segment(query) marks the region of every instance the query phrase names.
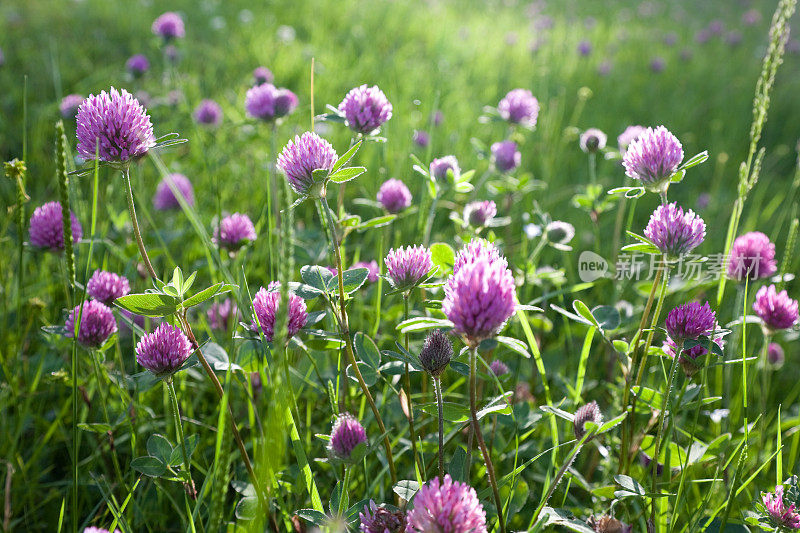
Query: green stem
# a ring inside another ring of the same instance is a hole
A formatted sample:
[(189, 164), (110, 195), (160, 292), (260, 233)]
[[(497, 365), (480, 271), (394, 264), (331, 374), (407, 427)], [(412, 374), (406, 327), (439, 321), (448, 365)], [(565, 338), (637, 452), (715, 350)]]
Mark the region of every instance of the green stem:
[(346, 309), (341, 256), (338, 244), (336, 240), (336, 231), (332, 213), (324, 197), (319, 199), (320, 211), (326, 216), (332, 238), (331, 245), (333, 249), (338, 280), (340, 320), (340, 332), (345, 344), (345, 351), (354, 374), (364, 395), (368, 402), (381, 432), (384, 436), (384, 446), (393, 486), (398, 481), (390, 441), (380, 413), (359, 369), (355, 358), (352, 340), (350, 335), (348, 319)]
[[(185, 485), (187, 492), (191, 499), (196, 499), (196, 490), (191, 475), (191, 467), (184, 437), (177, 398), (175, 391), (172, 377), (171, 376), (165, 381), (171, 401), (174, 422), (178, 438), (180, 445), (185, 469), (188, 480)], [(190, 520), (193, 520), (190, 514)]]
[(677, 347), (672, 361), (668, 380), (666, 393), (663, 397), (662, 404), (657, 423), (657, 433), (654, 448), (654, 454), (652, 458), (652, 471), (651, 475), (652, 479), (651, 490), (652, 495), (651, 510), (651, 522), (655, 524), (656, 502), (656, 489), (658, 477), (657, 470), (659, 462), (661, 441), (663, 434), (664, 426), (664, 422), (669, 400), (672, 393), (675, 376), (679, 365), (678, 362), (683, 349), (683, 341), (681, 340)]
[(349, 502), (348, 488), (350, 480), (351, 469), (346, 466), (342, 483), (341, 488), (341, 492), (338, 510), (337, 513), (340, 518), (343, 515), (348, 506)]
[[(112, 428), (107, 406), (108, 403), (102, 388), (102, 384), (104, 380), (101, 379), (101, 371), (96, 352), (95, 350), (90, 350), (92, 358), (95, 376), (97, 381), (97, 387), (105, 423)], [(125, 491), (129, 490), (120, 467), (117, 455), (114, 451), (113, 444), (111, 446), (111, 455), (113, 467), (121, 485)], [(113, 436), (110, 428), (107, 433), (110, 444), (113, 443)]]
[(141, 257), (150, 276), (155, 280), (159, 279), (154, 270), (146, 250), (141, 234), (135, 210), (133, 193), (131, 184), (129, 166), (124, 166), (122, 173), (127, 189), (127, 196), (128, 208), (134, 234)]
[[(408, 363), (405, 363), (405, 393), (408, 411), (409, 435), (410, 435), (413, 457), (421, 475), (425, 475), (424, 466), (419, 457), (416, 442), (416, 434), (414, 424), (413, 404), (411, 397), (411, 385), (409, 367)], [(409, 291), (403, 292), (404, 312), (404, 321), (409, 319)], [(409, 335), (407, 332), (404, 336), (405, 351), (409, 352)]]
[(594, 434), (594, 430), (586, 433), (577, 443), (566, 460), (561, 466), (550, 484), (546, 493), (542, 499), (534, 514), (530, 523), (532, 525), (536, 523), (541, 512), (544, 508), (551, 497), (569, 467), (572, 465), (583, 446)]
[[(633, 337), (630, 345), (631, 353), (631, 361), (626, 373), (622, 404), (623, 408), (627, 408), (630, 398), (631, 381), (637, 367), (638, 344), (647, 322), (658, 285), (659, 285), (663, 271), (659, 269), (653, 282), (637, 331)], [(622, 443), (618, 468), (620, 473), (625, 472), (627, 468), (629, 451), (629, 444), (633, 437), (634, 426), (633, 421), (633, 413), (631, 413), (626, 421), (623, 422), (622, 439)]]
[(440, 483), (443, 479), (444, 475), (444, 462), (443, 458), (444, 440), (443, 398), (440, 379), (437, 375), (433, 377), (435, 396), (436, 394), (438, 418), (438, 436), (439, 440), (438, 451), (438, 464)]
[(497, 510), (498, 521), (501, 533), (505, 533), (505, 523), (503, 517), (503, 505), (500, 497), (494, 469), (492, 461), (484, 440), (477, 416), (477, 346), (469, 346), (470, 373), (470, 409), (473, 432), (475, 436), (483, 457), (493, 494)]

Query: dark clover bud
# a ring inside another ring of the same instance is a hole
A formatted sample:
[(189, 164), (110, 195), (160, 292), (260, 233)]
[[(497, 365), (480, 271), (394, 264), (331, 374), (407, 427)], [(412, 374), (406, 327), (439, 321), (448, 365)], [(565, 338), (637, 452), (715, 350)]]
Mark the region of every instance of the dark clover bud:
[(780, 344), (772, 342), (768, 345), (767, 352), (767, 357), (768, 363), (772, 366), (776, 368), (782, 366), (785, 360), (785, 354), (783, 349)]
[(603, 418), (602, 414), (598, 405), (595, 401), (593, 401), (580, 407), (574, 414), (574, 434), (576, 439), (579, 440), (583, 438), (586, 433), (586, 423), (591, 422), (599, 426), (602, 424)]
[(404, 533), (406, 530), (406, 516), (404, 512), (399, 510), (392, 510), (383, 505), (378, 506), (372, 499), (369, 504), (364, 506), (364, 511), (359, 514), (360, 524), (360, 531), (364, 533)]
[(364, 428), (357, 418), (348, 413), (344, 413), (338, 417), (332, 428), (328, 449), (331, 456), (342, 461), (349, 462), (353, 459), (360, 460), (360, 458), (351, 457), (355, 448), (361, 444), (367, 444), (367, 436)]
[(472, 226), (478, 228), (486, 226), (497, 215), (497, 208), (495, 202), (490, 200), (480, 201), (472, 202), (466, 205), (464, 211), (464, 219)]
[(591, 516), (587, 523), (596, 533), (632, 533), (633, 527), (624, 523), (609, 515), (603, 515), (599, 517)]
[(575, 230), (574, 226), (566, 222), (560, 221), (554, 221), (547, 224), (544, 231), (547, 239), (550, 243), (562, 245), (568, 244), (575, 237)]
[(419, 355), (420, 361), (423, 367), (431, 376), (436, 377), (440, 376), (451, 361), (453, 354), (453, 347), (447, 335), (441, 330), (433, 330), (426, 338), (422, 349)]
[(581, 134), (579, 143), (581, 150), (585, 153), (594, 153), (605, 148), (607, 141), (607, 137), (605, 133), (596, 128), (590, 128)]
[(138, 78), (144, 75), (149, 70), (150, 66), (148, 58), (142, 54), (136, 54), (129, 58), (126, 63), (126, 69), (134, 78)]
[[(646, 471), (650, 472), (652, 469), (651, 465), (653, 460), (651, 457), (643, 452), (640, 452), (639, 457), (640, 464), (644, 467)], [(663, 473), (664, 465), (659, 462), (656, 467), (656, 473), (659, 477)]]

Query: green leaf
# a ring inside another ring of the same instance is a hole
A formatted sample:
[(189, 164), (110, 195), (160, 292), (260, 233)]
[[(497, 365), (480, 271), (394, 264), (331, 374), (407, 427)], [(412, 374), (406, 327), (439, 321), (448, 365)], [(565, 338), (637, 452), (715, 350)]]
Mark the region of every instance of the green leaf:
[(169, 461), (173, 450), (172, 446), (166, 438), (159, 434), (153, 434), (148, 438), (146, 446), (150, 456), (158, 458), (161, 463), (167, 464)]
[(256, 496), (245, 496), (237, 504), (235, 510), (235, 517), (241, 520), (253, 520), (257, 516), (259, 504)]
[(376, 370), (380, 367), (381, 361), (381, 354), (373, 340), (368, 336), (361, 332), (357, 332), (354, 337), (354, 344), (356, 352), (361, 361), (363, 361)]
[(289, 289), (295, 294), (301, 298), (305, 300), (311, 300), (316, 298), (325, 293), (324, 292), (316, 288), (304, 283), (294, 282), (289, 282)]
[(392, 491), (402, 499), (410, 502), (413, 498), (416, 493), (420, 488), (419, 482), (412, 480), (400, 480), (395, 484)]
[(141, 294), (130, 294), (116, 299), (115, 302), (118, 306), (134, 314), (150, 317), (161, 317), (174, 314), (177, 308), (177, 302), (175, 298), (164, 294), (154, 293), (145, 293)]
[(527, 345), (520, 340), (509, 337), (501, 336), (496, 336), (495, 340), (520, 355), (530, 360), (531, 356), (527, 349)]
[(197, 293), (185, 300), (182, 305), (185, 309), (202, 303), (211, 298), (220, 294), (226, 293), (232, 290), (233, 286), (220, 282), (205, 289)]
[(455, 251), (447, 244), (438, 242), (431, 245), (430, 248), (433, 265), (440, 268), (444, 272), (451, 272), (453, 268), (455, 260)]
[(331, 169), (332, 174), (337, 172), (345, 166), (352, 158), (359, 149), (363, 141), (359, 140), (346, 152), (337, 160)]
[[(470, 413), (468, 405), (451, 402), (443, 402), (443, 418), (449, 422), (460, 423), (464, 423), (470, 419)], [(438, 418), (438, 408), (436, 402), (431, 402), (417, 405), (417, 408), (430, 415), (433, 417)]]
[(459, 481), (466, 481), (466, 453), (461, 446), (458, 445), (448, 466), (448, 472), (453, 479)]
[[(364, 362), (359, 361), (357, 364), (362, 377), (367, 386), (372, 386), (376, 384), (380, 377), (376, 369)], [(352, 365), (348, 365), (346, 369), (346, 374), (353, 382), (358, 383), (355, 373), (352, 368)]]
[(156, 457), (150, 456), (135, 457), (131, 462), (131, 467), (135, 470), (145, 475), (152, 477), (160, 477), (166, 473), (166, 465)]
[(305, 283), (323, 293), (328, 293), (328, 285), (330, 281), (334, 276), (329, 270), (323, 267), (315, 265), (306, 265), (301, 268), (301, 277)]
[[(176, 445), (173, 449), (169, 461), (170, 466), (178, 466), (183, 465), (183, 459), (181, 447), (180, 445)], [(191, 457), (196, 448), (198, 441), (198, 436), (196, 434), (185, 437), (184, 441), (187, 449), (187, 455), (190, 460)]]
[(331, 175), (329, 177), (330, 180), (336, 183), (341, 183), (349, 181), (357, 177), (366, 172), (366, 167), (346, 167)]
[(358, 225), (356, 229), (359, 231), (363, 231), (367, 229), (372, 228), (382, 227), (391, 224), (398, 216), (394, 214), (389, 214), (387, 215), (381, 216), (370, 219)]
[(573, 309), (582, 317), (592, 325), (600, 330), (600, 325), (596, 319), (591, 312), (587, 305), (580, 300), (573, 300)]
[(607, 331), (612, 331), (618, 328), (621, 322), (621, 317), (619, 312), (614, 306), (602, 305), (601, 306), (597, 306), (591, 310), (591, 313), (602, 330)]
[(703, 163), (708, 159), (708, 151), (704, 151), (699, 153), (692, 157), (682, 165), (678, 169), (682, 170), (688, 169)]
[(301, 509), (294, 512), (299, 517), (313, 524), (318, 526), (322, 526), (326, 524), (328, 519), (327, 515), (319, 511), (312, 509)]
[(650, 244), (642, 243), (635, 243), (633, 244), (626, 245), (621, 248), (621, 251), (628, 252), (638, 252), (648, 254), (660, 254), (661, 252), (659, 248), (654, 245)]
[(677, 171), (670, 177), (670, 182), (673, 183), (680, 183), (683, 179), (685, 176), (685, 170), (682, 169)]
[[(353, 292), (360, 288), (364, 284), (367, 279), (369, 274), (369, 269), (362, 267), (347, 270), (342, 274), (344, 291), (348, 294)], [(334, 275), (328, 283), (328, 292), (336, 292), (338, 289), (338, 278)]]
[(228, 354), (224, 348), (216, 343), (210, 342), (199, 349), (212, 368), (216, 371), (226, 371), (230, 368), (232, 370), (242, 370), (241, 366), (234, 363), (231, 364)]
[(618, 425), (623, 422), (627, 415), (627, 412), (618, 416), (613, 419), (608, 421), (601, 425), (597, 431), (598, 435), (609, 431)]
[(402, 333), (407, 333), (431, 329), (440, 328), (450, 329), (454, 326), (451, 321), (444, 319), (440, 319), (432, 317), (416, 317), (404, 321), (397, 325), (396, 329)]
[(577, 314), (568, 311), (554, 304), (550, 304), (551, 309), (552, 309), (570, 319), (586, 325), (593, 326), (593, 321), (590, 321)]
[(647, 495), (648, 493), (644, 486), (632, 477), (625, 475), (615, 475), (614, 478), (615, 482), (620, 486), (626, 491), (642, 497)]

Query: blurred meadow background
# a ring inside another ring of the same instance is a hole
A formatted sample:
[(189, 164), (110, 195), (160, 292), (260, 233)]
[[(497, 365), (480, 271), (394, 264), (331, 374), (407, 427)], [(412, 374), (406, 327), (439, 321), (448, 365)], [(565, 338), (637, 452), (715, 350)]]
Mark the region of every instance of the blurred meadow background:
[[(25, 221), (37, 206), (59, 198), (55, 150), (59, 103), (70, 93), (85, 97), (113, 86), (129, 90), (148, 109), (157, 137), (172, 132), (187, 140), (130, 169), (143, 234), (158, 274), (197, 271), (196, 289), (224, 281), (237, 285), (231, 296), (245, 310), (258, 288), (278, 278), (281, 241), (266, 201), (277, 154), (292, 137), (312, 128), (312, 120), (360, 84), (378, 85), (393, 106), (392, 118), (380, 129), (385, 142), (364, 142), (352, 163), (368, 170), (346, 186), (343, 203), (333, 209), (368, 220), (384, 214), (374, 198), (389, 177), (405, 181), (415, 200), (388, 226), (352, 232), (343, 248), (348, 262), (382, 260), (389, 248), (422, 243), (425, 224), (431, 223), (430, 240), (458, 249), (475, 233), (453, 218), (471, 200), (493, 199), (503, 223), (479, 234), (501, 244), (517, 281), (519, 302), (543, 308), (530, 314), (526, 329), (513, 319), (504, 334), (530, 347), (532, 329), (547, 376), (546, 387), (534, 361), (502, 347), (494, 352), (512, 370), (501, 388), (521, 395), (513, 407), (482, 422), (493, 442), (498, 478), (516, 472), (503, 488), (508, 530), (600, 531), (573, 521), (608, 512), (646, 532), (650, 499), (614, 494), (619, 434), (585, 448), (548, 504), (571, 515), (534, 526), (530, 520), (570, 447), (550, 453), (552, 418), (569, 441), (572, 425), (538, 407), (549, 404), (572, 413), (586, 327), (552, 310), (549, 303), (570, 310), (574, 299), (621, 309), (621, 323), (593, 345), (581, 397), (598, 401), (608, 420), (620, 415), (623, 384), (611, 339), (631, 339), (652, 284), (602, 280), (584, 284), (577, 274), (579, 253), (592, 249), (610, 261), (631, 238), (615, 232), (617, 203), (600, 207), (607, 189), (630, 185), (616, 152), (616, 138), (630, 125), (665, 126), (681, 140), (686, 158), (706, 150), (710, 157), (670, 189), (670, 199), (702, 216), (708, 228), (701, 254), (722, 254), (742, 163), (748, 156), (755, 89), (770, 42), (769, 27), (777, 1), (491, 0), (191, 1), (3, 0), (0, 8), (0, 158), (25, 160)], [(13, 180), (1, 181), (0, 260), (0, 480), (0, 526), (7, 531), (69, 531), (93, 525), (135, 531), (311, 530), (315, 521), (294, 518), (296, 510), (313, 507), (295, 445), (303, 448), (327, 514), (341, 473), (322, 459), (333, 418), (328, 386), (337, 381), (337, 351), (328, 340), (307, 341), (307, 353), (290, 355), (297, 438), (289, 443), (290, 428), (270, 417), (270, 382), (254, 385), (252, 372), (265, 372), (257, 341), (236, 339), (234, 329), (214, 331), (205, 315), (210, 301), (188, 313), (199, 340), (210, 340), (224, 352), (218, 372), (252, 457), (271, 492), (269, 520), (252, 502), (254, 491), (228, 432), (220, 401), (196, 367), (175, 378), (186, 432), (197, 436), (192, 462), (201, 504), (186, 504), (180, 483), (130, 468), (132, 459), (152, 452), (145, 442), (156, 432), (176, 442), (167, 392), (125, 380), (140, 371), (133, 354), (138, 335), (119, 335), (97, 366), (82, 353), (78, 366), (79, 414), (72, 417), (71, 342), (45, 328), (63, 325), (70, 299), (98, 267), (124, 274), (136, 294), (152, 287), (139, 261), (119, 171), (100, 166), (96, 191), (93, 174), (69, 177), (70, 205), (83, 227), (83, 240), (75, 246), (77, 285), (65, 288), (63, 255), (41, 253), (26, 245), (20, 270), (16, 251), (29, 232), (17, 226), (17, 188)], [(718, 530), (724, 514), (728, 531), (759, 530), (745, 520), (761, 493), (797, 472), (800, 414), (797, 333), (791, 329), (780, 337), (787, 363), (750, 397), (754, 439), (740, 472), (741, 432), (712, 411), (741, 404), (740, 368), (730, 365), (702, 395), (724, 397), (703, 405), (697, 438), (707, 445), (691, 465), (681, 463), (693, 443), (681, 432), (678, 466), (692, 471), (687, 482), (678, 472), (662, 490), (683, 496), (659, 507), (658, 531)], [(800, 114), (800, 23), (795, 15), (769, 103), (769, 115), (759, 145), (766, 148), (758, 181), (744, 204), (739, 233), (761, 230), (776, 244), (784, 275), (798, 271), (788, 238), (798, 213)], [(356, 531), (365, 501), (396, 503), (406, 494), (389, 481), (379, 430), (355, 383), (344, 402), (368, 427), (372, 451), (350, 483), (349, 528)], [(380, 350), (396, 350), (404, 300), (383, 281), (363, 286), (348, 305), (352, 331), (370, 335)], [(299, 107), (273, 128), (248, 116), (243, 105), (257, 66), (267, 66), (276, 84), (297, 94)], [(401, 403), (391, 391), (399, 376), (388, 371), (373, 385), (395, 452), (400, 480), (417, 480)], [(412, 166), (455, 154), (463, 171), (474, 169), (474, 191), (442, 198), (430, 222), (427, 181)], [(310, 201), (294, 209), (293, 281), (302, 265), (333, 265), (317, 211)], [(732, 284), (719, 305), (716, 280), (670, 285), (664, 311), (691, 298), (712, 301), (723, 326), (742, 315)], [(206, 243), (222, 215), (247, 212), (260, 238), (233, 258)], [(534, 131), (511, 128), (488, 111), (514, 88), (530, 89), (541, 111)], [(414, 373), (416, 416), (426, 464), (436, 456), (436, 414), (429, 379)], [(193, 186), (194, 206), (170, 211), (155, 210), (152, 202), (164, 170), (187, 175)], [(581, 205), (591, 168), (578, 136), (591, 127), (606, 132), (609, 146), (595, 160), (603, 195), (589, 208)], [(179, 12), (187, 29), (170, 60), (150, 24), (165, 11)], [(509, 138), (518, 143), (522, 164), (510, 175), (491, 172), (490, 145)], [(537, 248), (537, 228), (549, 220), (565, 221), (576, 228), (570, 246)], [(639, 234), (660, 200), (652, 193), (628, 203), (625, 226)], [(353, 134), (338, 122), (317, 120), (313, 128), (343, 154)], [(213, 130), (195, 122), (192, 114), (204, 98), (221, 105), (223, 121)], [(761, 337), (754, 325), (739, 346), (730, 341), (726, 360), (761, 351)], [(466, 377), (450, 370), (442, 380), (451, 402), (466, 403)], [(487, 509), (494, 504), (476, 448), (471, 480)], [(80, 423), (79, 500), (72, 501), (74, 425)], [(77, 169), (74, 119), (66, 117), (67, 168)], [(423, 295), (412, 298), (412, 316), (443, 316)], [(465, 453), (456, 415), (446, 429), (462, 446), (449, 445), (445, 462)], [(139, 76), (125, 68), (134, 54), (146, 55), (150, 67)], [(651, 362), (649, 387), (664, 388), (661, 365)], [(648, 469), (636, 463), (628, 473), (650, 489)], [(410, 353), (417, 354), (425, 331), (412, 333)], [(278, 446), (265, 450), (262, 422)], [(675, 426), (688, 427), (696, 413), (689, 409)], [(795, 299), (800, 294), (789, 276), (784, 286)], [(320, 300), (307, 302), (311, 312), (323, 310)], [(336, 329), (329, 316), (318, 327)], [(225, 373), (227, 360), (240, 369)], [(238, 320), (251, 322), (249, 308)], [(659, 410), (638, 413), (641, 421)]]

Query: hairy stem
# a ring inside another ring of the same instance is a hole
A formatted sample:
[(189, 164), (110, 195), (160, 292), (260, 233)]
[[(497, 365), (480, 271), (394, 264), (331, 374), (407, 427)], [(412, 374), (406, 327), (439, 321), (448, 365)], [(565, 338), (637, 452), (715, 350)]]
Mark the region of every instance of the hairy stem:
[(444, 462), (443, 458), (444, 438), (443, 409), (443, 398), (440, 379), (438, 376), (433, 377), (435, 395), (436, 395), (438, 418), (438, 464), (440, 483), (443, 479), (444, 475)]
[(187, 477), (187, 481), (185, 487), (190, 498), (194, 500), (197, 497), (194, 483), (191, 476), (191, 467), (188, 452), (186, 448), (185, 440), (180, 417), (180, 413), (172, 377), (171, 376), (165, 381), (171, 401), (174, 422), (176, 429), (178, 439), (180, 443), (183, 461)]

